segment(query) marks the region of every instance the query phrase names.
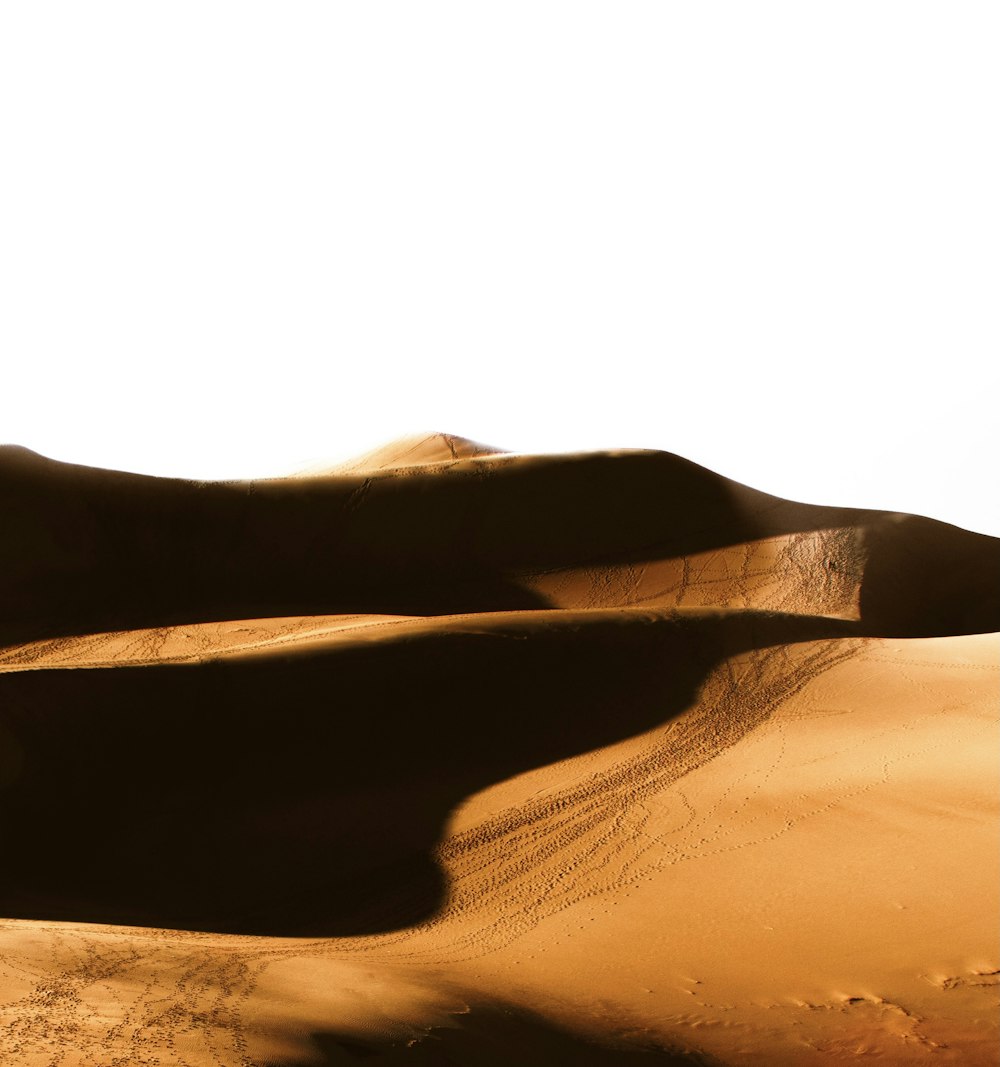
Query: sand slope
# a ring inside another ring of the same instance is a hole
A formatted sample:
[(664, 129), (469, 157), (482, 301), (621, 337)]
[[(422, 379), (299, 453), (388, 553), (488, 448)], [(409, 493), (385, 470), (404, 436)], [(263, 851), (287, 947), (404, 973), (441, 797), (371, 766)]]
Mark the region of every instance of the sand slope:
[(998, 1052), (998, 738), (1000, 542), (927, 519), (781, 502), (662, 452), (513, 457), (444, 434), (401, 441), (335, 471), (256, 483), (188, 483), (70, 467), (12, 448), (0, 455), (0, 496), (7, 505), (0, 664), (0, 1062), (25, 1065), (620, 1064), (996, 1063)]

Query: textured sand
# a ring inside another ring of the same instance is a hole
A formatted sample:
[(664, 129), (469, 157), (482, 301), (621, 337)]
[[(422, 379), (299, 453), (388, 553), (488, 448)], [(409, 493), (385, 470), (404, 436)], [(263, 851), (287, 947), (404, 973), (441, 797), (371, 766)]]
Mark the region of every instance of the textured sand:
[(927, 519), (781, 502), (660, 452), (518, 457), (441, 434), (397, 442), (351, 464), (276, 481), (201, 485), (68, 467), (13, 448), (0, 457), (0, 503), (6, 516), (0, 662), (0, 1063), (34, 1065), (579, 1064), (744, 1064), (774, 1067), (855, 1062), (992, 1065), (998, 1061), (1000, 721), (1000, 543)]

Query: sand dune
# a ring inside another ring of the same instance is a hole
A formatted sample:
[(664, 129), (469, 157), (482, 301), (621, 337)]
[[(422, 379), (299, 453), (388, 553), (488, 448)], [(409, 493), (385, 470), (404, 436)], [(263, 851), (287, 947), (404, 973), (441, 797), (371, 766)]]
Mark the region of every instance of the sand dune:
[(505, 450), (499, 449), (450, 434), (434, 433), (413, 435), (395, 440), (362, 455), (335, 465), (321, 465), (299, 472), (297, 476), (366, 474), (378, 471), (393, 470), (405, 467), (418, 466), (464, 458), (505, 454)]
[(260, 482), (194, 483), (74, 467), (11, 448), (0, 450), (0, 500), (4, 504), (0, 669), (0, 1063), (43, 1065), (570, 1064), (826, 1064), (873, 1058), (884, 1064), (997, 1062), (998, 886), (1000, 542), (926, 518), (783, 502), (663, 452), (518, 456), (442, 434), (405, 439), (340, 467)]

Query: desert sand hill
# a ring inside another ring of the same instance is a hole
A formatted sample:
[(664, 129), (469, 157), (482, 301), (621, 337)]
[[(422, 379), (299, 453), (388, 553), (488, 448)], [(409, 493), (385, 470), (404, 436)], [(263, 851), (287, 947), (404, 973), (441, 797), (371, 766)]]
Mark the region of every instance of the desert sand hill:
[(667, 453), (629, 451), (555, 456), (515, 456), (446, 435), (425, 435), (325, 471), (257, 482), (196, 483), (72, 467), (14, 448), (0, 450), (0, 539), (9, 564), (0, 578), (0, 1064), (291, 1067), (327, 1064), (498, 1065), (740, 1064), (776, 1067), (846, 1063), (995, 1065), (1000, 1055), (997, 807), (1000, 718), (1000, 542), (922, 517), (798, 504), (759, 493)]

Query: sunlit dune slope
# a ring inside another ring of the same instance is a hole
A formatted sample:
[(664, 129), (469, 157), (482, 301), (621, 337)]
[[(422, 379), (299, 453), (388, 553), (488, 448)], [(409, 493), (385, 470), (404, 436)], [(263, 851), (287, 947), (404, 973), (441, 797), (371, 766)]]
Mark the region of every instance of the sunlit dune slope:
[(425, 465), (465, 458), (504, 454), (505, 450), (499, 449), (450, 434), (434, 433), (412, 435), (398, 439), (364, 454), (335, 465), (325, 464), (299, 472), (298, 476), (329, 474), (334, 475), (367, 474), (378, 471)]
[(517, 456), (442, 434), (408, 438), (334, 469), (259, 482), (193, 483), (72, 467), (17, 449), (0, 450), (0, 542), (11, 565), (0, 578), (0, 1063), (21, 1065), (470, 1065), (748, 1064), (772, 1067), (857, 1062), (993, 1065), (997, 1058), (1000, 676), (1000, 542), (926, 518), (783, 502), (663, 452)]

